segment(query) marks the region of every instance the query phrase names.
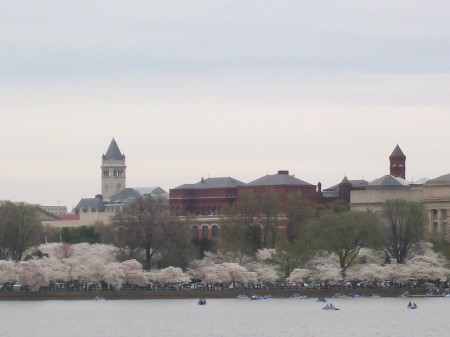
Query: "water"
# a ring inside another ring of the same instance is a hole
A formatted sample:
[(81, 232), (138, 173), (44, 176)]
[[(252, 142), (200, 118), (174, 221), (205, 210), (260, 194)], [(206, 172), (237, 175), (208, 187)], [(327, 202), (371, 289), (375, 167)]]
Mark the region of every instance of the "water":
[(448, 336), (450, 304), (450, 298), (418, 298), (413, 300), (419, 305), (417, 311), (405, 308), (410, 299), (396, 298), (380, 298), (374, 299), (363, 298), (359, 299), (338, 299), (330, 301), (342, 310), (336, 311), (320, 310), (326, 304), (317, 302), (313, 299), (270, 299), (254, 301), (246, 299), (209, 299), (206, 306), (197, 306), (197, 300), (190, 299), (172, 300), (127, 300), (93, 301), (80, 300), (66, 301), (62, 300), (46, 301), (0, 301), (1, 322), (0, 337), (60, 337), (64, 336), (97, 337), (122, 337), (147, 336), (170, 337), (174, 336), (199, 337), (245, 336), (252, 337), (306, 336), (317, 337), (356, 336), (360, 337), (415, 336)]

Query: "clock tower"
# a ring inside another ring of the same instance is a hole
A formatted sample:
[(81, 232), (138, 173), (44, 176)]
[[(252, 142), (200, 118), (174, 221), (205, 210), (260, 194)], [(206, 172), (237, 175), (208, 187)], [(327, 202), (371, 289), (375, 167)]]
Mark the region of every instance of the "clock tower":
[(395, 177), (399, 177), (403, 179), (405, 179), (406, 166), (405, 168), (406, 157), (403, 153), (398, 144), (397, 145), (392, 153), (389, 157), (390, 165), (390, 175)]
[(114, 138), (113, 138), (108, 148), (106, 154), (102, 155), (101, 176), (101, 192), (103, 200), (108, 200), (114, 195), (126, 188), (126, 172), (125, 155), (121, 153), (117, 144)]

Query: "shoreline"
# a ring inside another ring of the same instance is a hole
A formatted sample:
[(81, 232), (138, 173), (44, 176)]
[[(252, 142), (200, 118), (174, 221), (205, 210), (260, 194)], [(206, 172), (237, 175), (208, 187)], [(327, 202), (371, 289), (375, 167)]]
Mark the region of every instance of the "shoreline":
[(432, 296), (426, 296), (427, 289), (387, 288), (374, 288), (372, 289), (292, 289), (286, 290), (282, 289), (264, 290), (149, 290), (123, 291), (47, 291), (35, 292), (13, 291), (6, 291), (0, 292), (0, 301), (17, 301), (24, 300), (28, 301), (37, 300), (93, 300), (97, 296), (109, 300), (128, 300), (151, 299), (163, 299), (222, 298), (235, 298), (239, 295), (245, 295), (249, 297), (253, 295), (269, 295), (274, 298), (288, 298), (295, 294), (307, 295), (310, 298), (326, 297), (329, 298), (337, 293), (349, 296), (354, 295), (368, 296), (375, 293), (381, 297), (398, 297), (405, 291), (409, 291), (409, 297), (443, 297), (438, 295)]

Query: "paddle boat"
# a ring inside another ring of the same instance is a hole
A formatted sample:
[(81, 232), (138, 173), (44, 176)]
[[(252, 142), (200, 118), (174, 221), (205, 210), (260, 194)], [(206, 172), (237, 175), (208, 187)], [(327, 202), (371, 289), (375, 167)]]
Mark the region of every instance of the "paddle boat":
[(323, 306), (322, 310), (340, 310), (340, 309), (336, 307), (332, 304), (330, 304), (332, 303), (328, 304), (324, 307)]
[(417, 309), (417, 304), (413, 302), (409, 302), (407, 306), (408, 309)]
[(307, 295), (303, 295), (295, 293), (296, 294), (294, 294), (289, 297), (293, 298), (302, 299), (307, 299), (308, 297)]
[(259, 300), (272, 298), (272, 296), (270, 295), (253, 295), (249, 298), (252, 300)]
[(353, 298), (363, 298), (366, 296), (359, 294), (351, 294), (350, 297)]
[(244, 294), (240, 294), (235, 298), (242, 299), (247, 299), (250, 297)]
[(207, 304), (206, 299), (202, 298), (198, 300), (198, 305), (206, 305)]

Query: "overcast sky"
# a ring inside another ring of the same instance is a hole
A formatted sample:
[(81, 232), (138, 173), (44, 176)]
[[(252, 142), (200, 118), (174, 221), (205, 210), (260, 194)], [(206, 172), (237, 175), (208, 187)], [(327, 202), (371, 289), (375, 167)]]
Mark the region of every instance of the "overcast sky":
[(334, 185), (344, 178), (372, 180), (389, 173), (388, 157), (398, 143), (407, 157), (406, 179), (433, 178), (450, 172), (450, 2), (446, 0), (418, 0), (365, 2), (358, 0), (280, 0), (276, 1), (254, 0), (162, 0), (98, 1), (98, 0), (0, 1), (0, 199), (72, 207), (83, 197), (91, 197), (100, 192), (101, 157), (114, 137), (127, 159), (127, 187), (159, 186), (167, 191), (184, 183), (196, 183), (203, 177), (231, 176), (246, 183), (282, 169), (312, 184), (321, 181), (324, 188)]

